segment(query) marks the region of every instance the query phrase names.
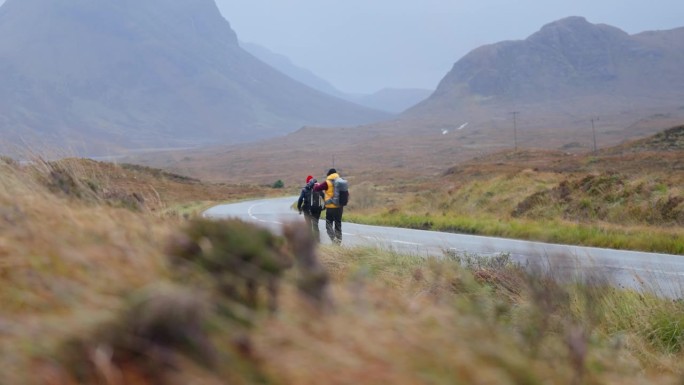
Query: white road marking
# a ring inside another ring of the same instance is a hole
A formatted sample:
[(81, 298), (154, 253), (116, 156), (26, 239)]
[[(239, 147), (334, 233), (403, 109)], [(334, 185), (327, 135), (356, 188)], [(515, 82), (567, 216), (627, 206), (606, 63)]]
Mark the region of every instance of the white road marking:
[(421, 243), (409, 242), (397, 240), (390, 240), (390, 242), (395, 243), (403, 244), (407, 245), (422, 246), (422, 244)]
[(282, 222), (274, 221), (269, 221), (260, 219), (256, 216), (253, 214), (252, 209), (256, 207), (264, 204), (263, 202), (261, 203), (255, 204), (249, 207), (247, 212), (250, 218), (253, 220), (264, 223), (272, 223), (281, 225), (283, 224)]
[(252, 212), (253, 208), (257, 206), (263, 205), (263, 203), (258, 203), (260, 204), (255, 204), (249, 207), (247, 212), (251, 219), (252, 218), (253, 220), (262, 221), (256, 217)]

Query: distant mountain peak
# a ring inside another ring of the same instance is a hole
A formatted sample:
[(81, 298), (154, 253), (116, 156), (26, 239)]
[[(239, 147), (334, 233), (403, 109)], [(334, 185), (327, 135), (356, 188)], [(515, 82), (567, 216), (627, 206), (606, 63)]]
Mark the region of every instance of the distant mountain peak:
[(571, 48), (579, 49), (583, 48), (578, 44), (589, 44), (593, 45), (600, 44), (608, 45), (625, 39), (629, 39), (629, 35), (618, 28), (603, 24), (592, 24), (583, 17), (577, 16), (573, 16), (561, 19), (545, 25), (537, 32), (528, 37), (526, 40), (528, 42), (560, 46), (560, 45), (571, 46), (574, 44), (579, 45)]
[[(602, 24), (592, 24), (582, 17), (574, 16), (549, 23), (523, 41), (507, 41), (478, 48), (459, 60), (441, 82), (434, 96), (447, 95), (477, 95), (488, 98), (507, 98), (544, 100), (550, 96), (575, 95), (601, 90), (621, 88), (629, 92), (640, 92), (640, 87), (629, 86), (630, 82), (641, 81), (650, 76), (654, 84), (661, 84), (664, 73), (653, 70), (662, 64), (659, 60), (664, 55), (662, 47), (644, 44), (618, 28)], [(666, 73), (676, 77), (677, 73), (668, 67)]]
[(120, 148), (186, 147), (211, 143), (237, 143), (286, 134), (306, 124), (327, 126), (354, 125), (380, 120), (390, 115), (322, 94), (280, 73), (242, 50), (235, 33), (219, 11), (214, 0), (8, 0), (0, 9), (0, 114), (0, 131), (5, 142), (25, 143), (37, 138), (43, 139), (53, 146), (70, 147), (79, 152), (116, 151)]
[(570, 127), (585, 126), (591, 116), (611, 116), (612, 125), (619, 121), (628, 126), (646, 116), (665, 116), (675, 118), (684, 112), (684, 85), (684, 28), (630, 35), (618, 28), (603, 24), (593, 24), (582, 17), (574, 16), (548, 23), (524, 40), (505, 41), (476, 48), (457, 61), (430, 98), (404, 113), (406, 117), (433, 119), (438, 115), (447, 120), (469, 120), (474, 128), (480, 120), (488, 119), (484, 126), (507, 125), (507, 111), (520, 111), (528, 126), (549, 127)]
[(542, 33), (548, 30), (559, 29), (576, 30), (581, 29), (592, 28), (596, 26), (589, 22), (585, 17), (579, 16), (570, 16), (548, 23), (542, 27), (538, 33)]

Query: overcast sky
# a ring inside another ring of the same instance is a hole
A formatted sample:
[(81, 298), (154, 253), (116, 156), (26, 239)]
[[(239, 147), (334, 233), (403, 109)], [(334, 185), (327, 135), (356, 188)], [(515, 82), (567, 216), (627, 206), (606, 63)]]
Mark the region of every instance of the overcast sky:
[(609, 24), (632, 34), (649, 30), (669, 29), (684, 26), (684, 0), (400, 0), (216, 0), (220, 10), (236, 32), (241, 41), (255, 43), (288, 57), (297, 65), (308, 69), (330, 82), (341, 91), (371, 93), (386, 87), (403, 88), (434, 88), (455, 62), (474, 48), (499, 41), (524, 39), (547, 23), (569, 16), (584, 16), (589, 22)]

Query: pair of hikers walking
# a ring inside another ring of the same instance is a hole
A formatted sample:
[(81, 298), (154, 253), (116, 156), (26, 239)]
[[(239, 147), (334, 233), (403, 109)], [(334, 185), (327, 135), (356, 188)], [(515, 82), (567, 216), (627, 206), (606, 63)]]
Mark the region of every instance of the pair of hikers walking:
[(297, 206), (300, 213), (304, 213), (306, 222), (310, 227), (315, 239), (320, 242), (320, 233), (318, 224), (322, 210), (326, 210), (326, 231), (331, 240), (335, 244), (341, 244), (342, 238), (342, 224), (343, 208), (347, 205), (349, 195), (347, 182), (341, 177), (333, 167), (327, 172), (326, 181), (319, 183), (311, 176), (307, 176), (306, 184), (302, 189)]

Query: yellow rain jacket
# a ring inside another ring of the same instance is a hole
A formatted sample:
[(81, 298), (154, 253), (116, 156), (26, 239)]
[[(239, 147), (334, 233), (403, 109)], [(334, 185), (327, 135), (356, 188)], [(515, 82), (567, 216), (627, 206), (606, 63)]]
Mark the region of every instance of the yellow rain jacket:
[[(334, 173), (326, 177), (327, 188), (325, 191), (325, 201), (327, 202), (332, 200), (334, 195), (334, 185), (333, 180), (340, 177), (338, 173)], [(324, 206), (327, 208), (338, 208), (340, 207), (332, 203), (329, 203)]]

